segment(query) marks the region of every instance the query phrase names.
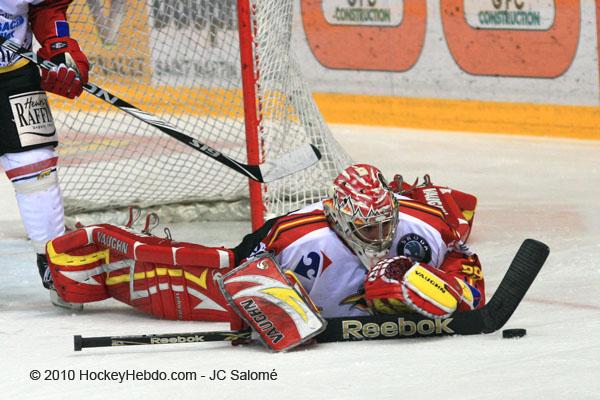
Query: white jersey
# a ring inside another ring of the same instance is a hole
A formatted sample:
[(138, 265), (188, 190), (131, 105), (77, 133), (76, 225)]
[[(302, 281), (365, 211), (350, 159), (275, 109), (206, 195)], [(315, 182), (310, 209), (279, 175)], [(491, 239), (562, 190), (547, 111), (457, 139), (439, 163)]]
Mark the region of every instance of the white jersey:
[[(366, 309), (362, 303), (361, 291), (368, 270), (330, 227), (323, 212), (323, 203), (317, 203), (281, 218), (273, 226), (261, 244), (262, 249), (271, 250), (283, 269), (294, 271), (314, 302), (321, 309), (323, 317), (341, 317), (367, 315)], [(449, 246), (455, 239), (451, 229), (445, 221), (441, 210), (412, 201), (401, 200), (398, 227), (390, 251), (390, 256), (405, 255), (419, 261), (440, 267), (444, 260)]]
[[(13, 41), (23, 47), (30, 49), (32, 42), (32, 33), (29, 24), (28, 14), (30, 5), (40, 4), (44, 0), (0, 0), (0, 35), (6, 39)], [(14, 53), (6, 49), (0, 48), (0, 68), (9, 66), (16, 62), (20, 57)]]

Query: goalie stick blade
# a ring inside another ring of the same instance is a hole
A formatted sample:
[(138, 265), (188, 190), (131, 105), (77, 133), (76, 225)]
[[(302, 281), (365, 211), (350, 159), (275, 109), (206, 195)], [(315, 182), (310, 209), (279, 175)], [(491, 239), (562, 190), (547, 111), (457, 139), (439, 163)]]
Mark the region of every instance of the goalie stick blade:
[(521, 246), (510, 265), (508, 270), (490, 301), (481, 310), (481, 315), (485, 327), (482, 333), (488, 333), (496, 331), (503, 327), (514, 312), (530, 287), (547, 258), (549, 254), (549, 247), (545, 244), (539, 241), (532, 239), (526, 239)]
[(319, 150), (314, 146), (310, 144), (304, 144), (297, 148), (273, 161), (267, 161), (260, 165), (260, 169), (263, 182), (271, 182), (293, 174), (309, 167), (313, 165), (319, 161), (321, 157)]

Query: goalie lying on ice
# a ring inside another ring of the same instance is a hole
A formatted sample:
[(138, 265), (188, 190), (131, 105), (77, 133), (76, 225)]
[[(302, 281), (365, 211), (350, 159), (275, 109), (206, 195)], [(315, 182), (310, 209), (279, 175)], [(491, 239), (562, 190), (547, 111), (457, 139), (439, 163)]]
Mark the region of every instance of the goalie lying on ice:
[[(293, 288), (301, 301), (294, 301), (312, 321), (303, 338), (309, 337), (320, 329), (318, 311), (325, 317), (357, 316), (372, 313), (396, 313), (415, 312), (432, 317), (444, 317), (458, 310), (462, 311), (480, 307), (485, 303), (483, 276), (478, 258), (464, 245), (471, 229), (476, 202), (475, 197), (452, 189), (433, 185), (427, 176), (423, 185), (408, 185), (397, 178), (389, 187), (378, 168), (359, 163), (347, 168), (334, 181), (331, 197), (287, 215), (270, 220), (260, 229), (246, 236), (240, 245), (232, 249), (206, 247), (196, 244), (175, 242), (112, 225), (89, 226), (69, 233), (49, 242), (46, 248), (57, 292), (67, 301), (82, 303), (113, 297), (156, 317), (185, 320), (230, 321), (236, 329), (242, 325), (239, 315), (259, 332), (261, 328), (251, 315), (258, 315), (252, 304), (236, 302), (235, 289), (228, 289), (228, 281), (234, 275), (245, 281), (246, 288), (255, 287), (250, 297), (255, 303), (270, 288)], [(294, 281), (280, 274), (269, 275), (257, 268), (255, 256), (265, 253), (272, 253), (274, 269), (294, 272)], [(278, 284), (271, 286), (253, 277), (262, 274)]]

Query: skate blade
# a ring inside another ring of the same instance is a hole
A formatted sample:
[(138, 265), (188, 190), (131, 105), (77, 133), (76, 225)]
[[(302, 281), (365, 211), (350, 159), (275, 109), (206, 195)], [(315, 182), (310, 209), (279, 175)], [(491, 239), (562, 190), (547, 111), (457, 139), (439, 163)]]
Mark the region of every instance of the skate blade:
[(79, 311), (83, 310), (83, 304), (81, 303), (72, 303), (64, 301), (58, 294), (55, 289), (51, 288), (49, 291), (51, 303), (55, 306), (74, 311)]

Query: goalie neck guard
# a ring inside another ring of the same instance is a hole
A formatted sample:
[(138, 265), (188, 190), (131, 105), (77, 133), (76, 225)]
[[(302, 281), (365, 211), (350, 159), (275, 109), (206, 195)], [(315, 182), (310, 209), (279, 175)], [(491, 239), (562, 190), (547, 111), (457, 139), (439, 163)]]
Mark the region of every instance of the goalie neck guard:
[(333, 229), (360, 259), (365, 266), (369, 269), (379, 261), (388, 255), (398, 222), (397, 203), (380, 170), (373, 166), (365, 164), (356, 164), (347, 168), (334, 179), (331, 200), (325, 202), (325, 212)]

